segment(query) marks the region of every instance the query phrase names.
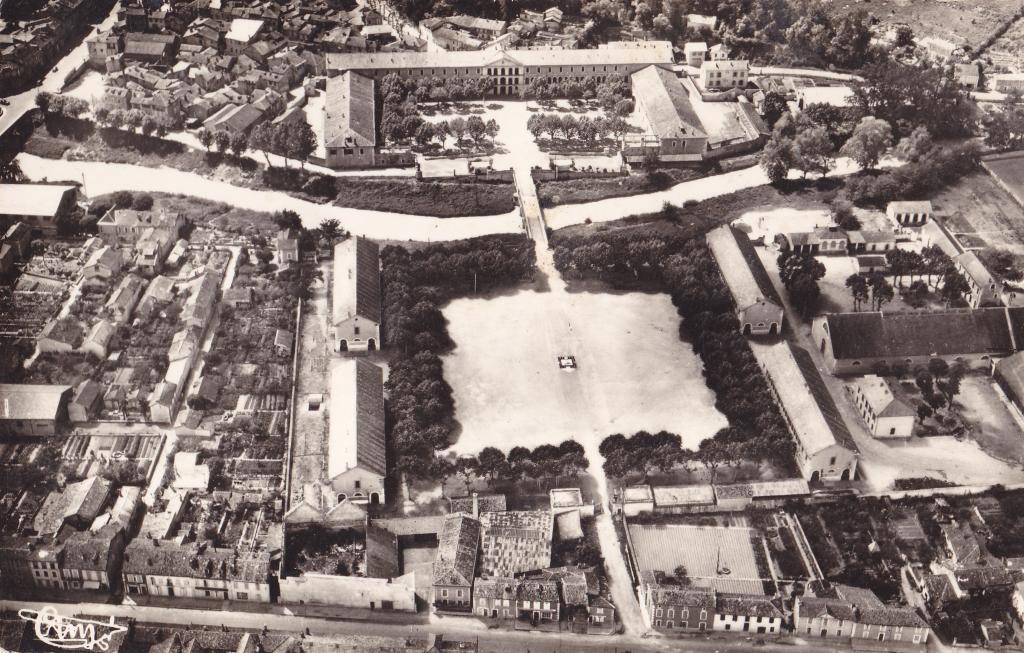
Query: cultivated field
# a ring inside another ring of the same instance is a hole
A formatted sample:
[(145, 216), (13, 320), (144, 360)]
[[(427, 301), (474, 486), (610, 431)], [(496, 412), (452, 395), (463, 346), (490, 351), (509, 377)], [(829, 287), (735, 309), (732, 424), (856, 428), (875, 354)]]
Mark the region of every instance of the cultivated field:
[[(1024, 211), (993, 177), (982, 171), (968, 176), (948, 187), (932, 199), (935, 210), (949, 228), (957, 234), (967, 234), (988, 245), (1006, 248), (1024, 255)], [(1019, 168), (1021, 159), (985, 162), (1001, 175), (1010, 187), (1024, 188), (1024, 174)]]
[(694, 586), (713, 588), (717, 591), (764, 595), (764, 580), (773, 580), (765, 565), (763, 541), (757, 530), (745, 528), (672, 524), (668, 525), (653, 525), (631, 524), (628, 527), (634, 555), (641, 570), (662, 571), (671, 576), (679, 565), (685, 566)]
[[(443, 309), (456, 349), (444, 358), (444, 376), (453, 387), (457, 418), (463, 429), (453, 449), (458, 453), (474, 453), (489, 445), (507, 450), (516, 445), (530, 447), (574, 438), (583, 442), (618, 432), (631, 435), (639, 430), (666, 430), (681, 434), (685, 446), (694, 447), (727, 423), (714, 406), (714, 398), (703, 382), (700, 359), (678, 338), (679, 317), (667, 294), (538, 292), (525, 290), (491, 299), (458, 299)], [(579, 367), (574, 371), (560, 371), (556, 360), (559, 355), (574, 355)]]
[(1010, 17), (1018, 8), (1020, 4), (1003, 0), (876, 0), (852, 1), (845, 2), (822, 2), (823, 7), (832, 14), (841, 14), (863, 9), (878, 18), (885, 27), (908, 23), (917, 38), (930, 36), (948, 40), (957, 43), (965, 42), (976, 46), (995, 30), (1000, 23)]

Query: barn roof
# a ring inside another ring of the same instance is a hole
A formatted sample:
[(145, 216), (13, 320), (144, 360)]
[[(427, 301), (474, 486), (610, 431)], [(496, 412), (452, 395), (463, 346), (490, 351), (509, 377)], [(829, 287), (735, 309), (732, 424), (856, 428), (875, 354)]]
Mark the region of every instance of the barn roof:
[(375, 242), (356, 236), (338, 244), (335, 248), (334, 294), (333, 323), (338, 324), (357, 315), (380, 325), (382, 317), (379, 248)]
[(383, 373), (381, 368), (365, 360), (340, 360), (332, 373), (332, 383), (328, 454), (328, 476), (332, 479), (357, 466), (381, 476), (386, 474), (383, 385)]

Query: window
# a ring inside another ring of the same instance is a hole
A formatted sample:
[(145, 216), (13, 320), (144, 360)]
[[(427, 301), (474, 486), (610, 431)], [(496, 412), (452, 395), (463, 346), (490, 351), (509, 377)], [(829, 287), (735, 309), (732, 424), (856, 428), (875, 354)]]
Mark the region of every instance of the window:
[(680, 628), (684, 629), (688, 628), (688, 622), (684, 621), (683, 621), (681, 622), (680, 623)]
[(442, 595), (443, 597), (447, 597), (448, 595), (448, 591), (447, 589), (443, 589), (442, 591)]
[(237, 592), (237, 598), (240, 600), (248, 600), (248, 594), (245, 592)]
[(835, 465), (836, 461), (836, 457), (832, 456), (830, 459), (829, 465), (831, 466)]
[(662, 626), (662, 624), (661, 620), (656, 620), (655, 622), (655, 626), (660, 627)]
[[(357, 489), (361, 489), (361, 481), (357, 480), (355, 481), (354, 482), (354, 488)], [(834, 459), (833, 457), (833, 461), (834, 463)]]
[(674, 626), (673, 621), (669, 620), (668, 622), (667, 620), (666, 626), (667, 628), (672, 629)]

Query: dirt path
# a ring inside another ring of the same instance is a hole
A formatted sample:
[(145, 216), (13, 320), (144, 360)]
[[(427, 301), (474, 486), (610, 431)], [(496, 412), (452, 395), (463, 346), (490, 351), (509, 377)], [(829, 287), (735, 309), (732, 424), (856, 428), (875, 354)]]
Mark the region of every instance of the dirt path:
[[(637, 636), (645, 634), (648, 630), (643, 618), (630, 575), (623, 557), (610, 512), (608, 483), (603, 468), (604, 460), (599, 451), (599, 425), (609, 423), (607, 403), (600, 398), (587, 396), (589, 389), (600, 385), (584, 380), (574, 384), (562, 384), (563, 392), (569, 395), (566, 399), (592, 408), (591, 424), (582, 431), (589, 434), (580, 441), (589, 462), (588, 473), (596, 480), (596, 490), (604, 509), (596, 518), (597, 533), (605, 563), (612, 600), (618, 610), (620, 619), (627, 634)], [(540, 273), (547, 276), (549, 291), (554, 297), (553, 304), (564, 307), (569, 304), (567, 285), (555, 267), (544, 224), (543, 213), (537, 198), (536, 188), (527, 163), (516, 168), (516, 180), (529, 232), (536, 245), (537, 266)], [(592, 374), (596, 366), (589, 363), (594, 354), (585, 349), (571, 346), (578, 341), (572, 331), (570, 314), (563, 309), (542, 325), (544, 337), (569, 344), (578, 359), (577, 375)]]
[(324, 261), (319, 268), (324, 278), (313, 286), (311, 298), (303, 304), (302, 319), (298, 329), (298, 366), (296, 384), (296, 401), (292, 408), (295, 419), (291, 452), (290, 482), (291, 494), (289, 504), (293, 505), (302, 498), (305, 484), (319, 482), (325, 463), (325, 441), (328, 425), (326, 417), (326, 400), (319, 411), (309, 411), (307, 407), (309, 395), (325, 395), (329, 392), (327, 380), (330, 357), (328, 352), (327, 333), (330, 305), (328, 296), (333, 270), (333, 261)]

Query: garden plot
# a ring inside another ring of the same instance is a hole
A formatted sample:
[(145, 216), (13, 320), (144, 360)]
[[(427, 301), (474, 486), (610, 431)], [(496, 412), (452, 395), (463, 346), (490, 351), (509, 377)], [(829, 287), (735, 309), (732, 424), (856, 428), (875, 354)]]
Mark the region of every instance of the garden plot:
[[(667, 430), (681, 435), (685, 447), (694, 447), (726, 425), (726, 419), (714, 408), (714, 396), (704, 384), (700, 360), (678, 336), (679, 317), (668, 295), (636, 293), (569, 293), (555, 289), (551, 292), (522, 291), (490, 299), (458, 299), (443, 309), (456, 348), (444, 358), (444, 375), (453, 388), (456, 417), (462, 428), (453, 449), (457, 454), (475, 453), (490, 445), (507, 451), (514, 446), (534, 447), (574, 438), (584, 443), (615, 433)], [(574, 355), (578, 367), (572, 371), (559, 369), (558, 356)]]
[(670, 576), (681, 565), (685, 567), (694, 587), (710, 587), (719, 592), (725, 592), (763, 595), (765, 582), (773, 580), (767, 567), (763, 539), (758, 531), (748, 528), (670, 524), (653, 525), (645, 524), (629, 524), (628, 529), (634, 555), (641, 571), (661, 571)]
[(970, 435), (981, 447), (987, 453), (1001, 460), (1013, 463), (1024, 463), (1024, 433), (1008, 406), (1002, 400), (993, 383), (988, 377), (971, 375), (962, 379), (960, 392), (954, 401), (961, 415), (970, 426)]

